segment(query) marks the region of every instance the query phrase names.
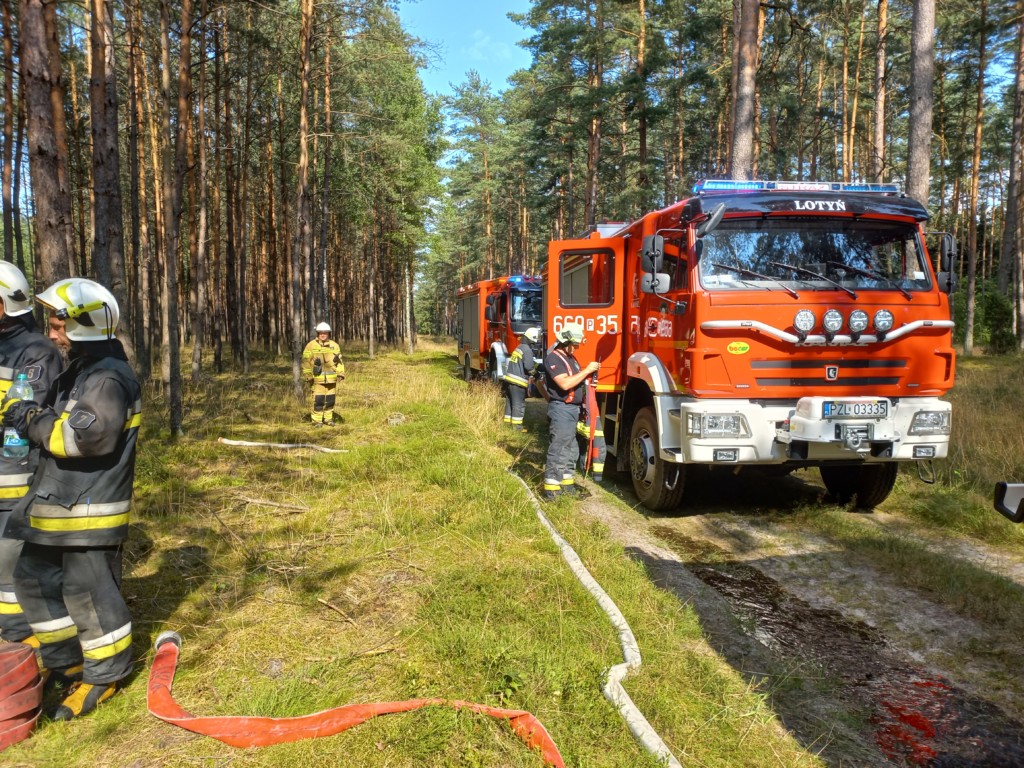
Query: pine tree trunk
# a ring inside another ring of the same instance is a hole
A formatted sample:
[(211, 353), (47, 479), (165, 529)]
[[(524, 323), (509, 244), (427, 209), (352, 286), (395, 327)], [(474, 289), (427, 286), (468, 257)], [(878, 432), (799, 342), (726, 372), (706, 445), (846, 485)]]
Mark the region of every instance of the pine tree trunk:
[(294, 393), (298, 402), (304, 402), (306, 395), (301, 377), (301, 354), (303, 346), (300, 275), (301, 265), (309, 263), (310, 249), (310, 224), (308, 132), (308, 107), (310, 84), (313, 0), (301, 0), (300, 64), (301, 70), (301, 79), (299, 113), (299, 156), (297, 170), (296, 201), (296, 224), (291, 259), (290, 302), (292, 337), (292, 360)]
[(1021, 186), (1021, 165), (1024, 160), (1024, 1), (1018, 0), (1016, 5), (1018, 22), (1017, 29), (1017, 43), (1014, 62), (1014, 108), (1012, 124), (1009, 165), (1009, 176), (1007, 185), (1004, 224), (1001, 243), (998, 276), (998, 289), (1001, 295), (1007, 295), (1015, 261), (1018, 257), (1018, 247), (1021, 241), (1020, 233), (1017, 228)]
[(935, 0), (914, 0), (913, 4), (909, 125), (906, 191), (909, 197), (919, 201), (927, 208), (929, 204), (930, 153), (933, 115), (934, 32), (935, 24)]
[(741, 0), (740, 26), (737, 32), (738, 40), (737, 57), (737, 87), (735, 99), (735, 123), (733, 127), (734, 135), (731, 155), (732, 159), (731, 174), (734, 178), (747, 179), (751, 178), (754, 165), (754, 112), (756, 85), (757, 36), (760, 8), (757, 0)]
[(56, 26), (48, 23), (47, 11), (42, 0), (21, 0), (19, 9), (20, 57), (22, 84), (27, 116), (27, 133), (33, 194), (36, 205), (35, 223), (40, 270), (36, 277), (39, 284), (46, 286), (70, 275), (70, 232), (72, 227), (70, 194), (60, 169), (62, 160), (66, 169), (66, 144), (58, 139), (58, 125), (62, 137), (64, 120), (62, 89), (59, 80), (54, 78), (54, 70), (59, 74), (59, 60), (51, 65), (49, 39)]
[(13, 142), (15, 113), (13, 48), (14, 44), (13, 16), (11, 0), (0, 0), (0, 16), (3, 26), (3, 75), (4, 79), (3, 96), (3, 116), (2, 193), (4, 244), (4, 260), (14, 263), (12, 187)]
[(976, 300), (978, 269), (978, 200), (980, 184), (980, 176), (982, 131), (984, 119), (984, 95), (987, 46), (986, 29), (987, 0), (981, 0), (978, 11), (980, 14), (978, 60), (978, 79), (974, 128), (974, 142), (968, 198), (967, 271), (967, 308), (965, 324), (964, 354), (968, 356), (972, 355), (974, 346), (973, 339), (976, 316)]

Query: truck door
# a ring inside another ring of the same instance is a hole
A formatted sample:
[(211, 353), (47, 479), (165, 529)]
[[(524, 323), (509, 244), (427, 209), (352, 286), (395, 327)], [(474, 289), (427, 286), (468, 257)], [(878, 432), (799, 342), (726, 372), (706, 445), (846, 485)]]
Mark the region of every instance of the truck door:
[(551, 242), (549, 249), (548, 318), (549, 343), (567, 322), (583, 325), (587, 341), (575, 355), (582, 365), (594, 360), (601, 362), (597, 391), (613, 391), (621, 386), (623, 336), (623, 305), (624, 239), (615, 237)]

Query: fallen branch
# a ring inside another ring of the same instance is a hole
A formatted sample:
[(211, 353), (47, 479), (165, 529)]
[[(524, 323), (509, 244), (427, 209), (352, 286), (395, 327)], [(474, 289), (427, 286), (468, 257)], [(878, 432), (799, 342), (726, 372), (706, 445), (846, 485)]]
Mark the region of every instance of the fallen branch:
[(221, 437), (219, 437), (217, 442), (227, 445), (246, 447), (263, 447), (286, 450), (295, 449), (309, 449), (327, 453), (348, 453), (348, 450), (328, 448), (320, 445), (300, 443), (296, 444), (288, 443), (273, 443), (233, 440)]
[(355, 621), (342, 610), (329, 602), (319, 597), (317, 601), (342, 616), (343, 618), (354, 626), (358, 626)]
[(250, 498), (245, 496), (235, 495), (235, 498), (248, 503), (259, 505), (298, 511), (309, 511), (310, 507), (303, 505), (293, 505), (280, 503), (267, 500)]

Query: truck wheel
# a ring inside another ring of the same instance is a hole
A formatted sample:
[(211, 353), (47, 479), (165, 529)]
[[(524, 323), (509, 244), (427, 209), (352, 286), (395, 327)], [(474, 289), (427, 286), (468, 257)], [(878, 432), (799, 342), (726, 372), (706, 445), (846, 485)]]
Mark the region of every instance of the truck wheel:
[(502, 382), (499, 373), (496, 357), (492, 355), (489, 360), (489, 374), (491, 382), (498, 386), (500, 386)]
[(823, 482), (830, 495), (839, 503), (846, 504), (856, 498), (856, 507), (860, 509), (872, 509), (885, 500), (890, 494), (894, 486), (898, 473), (898, 464), (894, 462), (881, 464), (857, 466), (823, 466), (818, 468)]
[(470, 355), (467, 353), (464, 359), (463, 372), (464, 381), (468, 382), (472, 381), (474, 374), (473, 370), (471, 366), (471, 362)]
[(671, 510), (679, 506), (685, 483), (685, 468), (682, 464), (671, 466), (661, 458), (656, 416), (652, 408), (646, 406), (636, 414), (632, 426), (629, 447), (629, 461), (634, 491), (643, 505), (653, 511)]

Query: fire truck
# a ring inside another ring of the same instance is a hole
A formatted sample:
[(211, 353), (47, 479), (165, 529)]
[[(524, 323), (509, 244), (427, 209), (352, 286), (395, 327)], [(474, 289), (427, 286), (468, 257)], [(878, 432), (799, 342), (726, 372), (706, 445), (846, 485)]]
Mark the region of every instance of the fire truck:
[(518, 344), (517, 338), (529, 328), (543, 326), (543, 303), (541, 277), (513, 275), (481, 281), (459, 289), (457, 295), (458, 353), (465, 380), (469, 381), (480, 374), (485, 374), (497, 383), (504, 374), (507, 358)]
[[(868, 509), (882, 502), (893, 489), (900, 462), (926, 462), (947, 456), (952, 406), (940, 398), (953, 386), (955, 365), (950, 300), (956, 242), (946, 233), (925, 233), (927, 211), (893, 184), (712, 180), (697, 184), (691, 197), (607, 233), (596, 231), (585, 238), (549, 242), (546, 330), (550, 339), (568, 322), (583, 324), (588, 342), (576, 354), (582, 365), (598, 360), (597, 401), (609, 450), (619, 471), (629, 471), (637, 497), (649, 510), (674, 510), (681, 502), (688, 469), (696, 465), (741, 471), (754, 466), (781, 474), (800, 468), (817, 468), (830, 497)], [(926, 244), (926, 234), (938, 244), (935, 269)]]

